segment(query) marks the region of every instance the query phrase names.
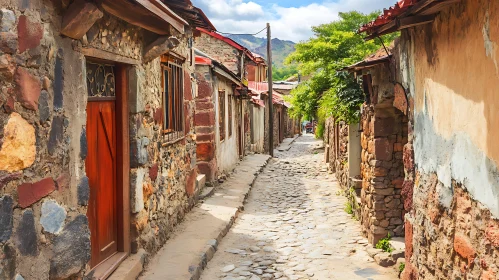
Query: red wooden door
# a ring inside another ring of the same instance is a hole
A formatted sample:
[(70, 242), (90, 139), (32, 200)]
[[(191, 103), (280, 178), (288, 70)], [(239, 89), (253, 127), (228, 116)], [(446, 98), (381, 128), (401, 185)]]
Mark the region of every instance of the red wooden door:
[(117, 252), (118, 246), (117, 221), (117, 214), (116, 151), (115, 101), (89, 101), (87, 105), (87, 123), (86, 130), (87, 136), (88, 154), (86, 160), (86, 172), (89, 179), (90, 191), (90, 198), (87, 213), (91, 234), (91, 244), (92, 248), (91, 265), (92, 268)]

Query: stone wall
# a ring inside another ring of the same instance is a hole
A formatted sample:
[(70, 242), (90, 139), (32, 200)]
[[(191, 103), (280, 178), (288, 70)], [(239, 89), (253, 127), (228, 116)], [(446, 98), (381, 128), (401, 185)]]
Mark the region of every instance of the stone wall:
[[(0, 103), (2, 107), (0, 111), (0, 244), (2, 255), (0, 262), (0, 279), (12, 279), (17, 273), (27, 279), (65, 279), (72, 276), (81, 277), (88, 267), (90, 256), (90, 230), (86, 215), (89, 196), (88, 179), (85, 175), (87, 86), (85, 71), (86, 58), (79, 50), (86, 47), (101, 49), (121, 57), (140, 60), (145, 40), (152, 34), (107, 14), (94, 25), (82, 40), (73, 40), (60, 35), (61, 12), (66, 8), (56, 1), (21, 1), (0, 0)], [(161, 72), (159, 58), (145, 65), (128, 66), (130, 113), (130, 156), (131, 170), (126, 170), (130, 175), (131, 215), (131, 233), (132, 253), (143, 247), (150, 253), (155, 252), (166, 240), (174, 227), (195, 202), (195, 143), (193, 139), (193, 107), (189, 61), (184, 68), (184, 104), (186, 136), (176, 143), (164, 143), (161, 133)], [(175, 52), (188, 58), (187, 40), (190, 35), (179, 36), (181, 44)]]
[(405, 214), (403, 210), (404, 201), (401, 192), (405, 177), (403, 159), (403, 149), (407, 141), (407, 118), (402, 112), (393, 106), (394, 94), (393, 84), (389, 82), (389, 72), (384, 64), (373, 68), (369, 72), (372, 78), (371, 104), (364, 104), (361, 119), (362, 126), (361, 143), (362, 147), (361, 162), (362, 186), (361, 197), (362, 207), (361, 221), (364, 233), (372, 244), (376, 244), (380, 239), (386, 237), (388, 233), (392, 236), (404, 236), (403, 218)]
[[(205, 33), (201, 32), (200, 36), (195, 38), (195, 47), (208, 55), (215, 60), (221, 63), (231, 71), (235, 74), (239, 76), (241, 75), (241, 58), (242, 52), (223, 41), (219, 39), (213, 37)], [(248, 58), (245, 57), (245, 67), (247, 62)]]
[(348, 130), (348, 125), (342, 122), (337, 123), (332, 116), (326, 120), (324, 134), (324, 141), (326, 146), (327, 160), (329, 163), (329, 169), (333, 172), (335, 172), (336, 177), (341, 187), (345, 190), (349, 189), (350, 182), (349, 178), (348, 157), (348, 143), (349, 139)]
[(413, 100), (413, 148), (408, 147), (408, 154), (414, 152), (414, 161), (407, 164), (415, 166), (414, 187), (406, 223), (406, 229), (410, 234), (407, 243), (406, 259), (408, 263), (403, 279), (497, 279), (498, 267), (497, 219), (499, 215), (499, 204), (497, 198), (499, 180), (496, 175), (498, 171), (499, 150), (496, 144), (498, 120), (495, 115), (499, 106), (495, 86), (499, 80), (497, 57), (499, 5), (496, 1), (464, 0), (447, 7), (438, 15), (433, 23), (403, 32), (401, 40), (402, 52), (406, 59), (402, 59), (400, 80)]

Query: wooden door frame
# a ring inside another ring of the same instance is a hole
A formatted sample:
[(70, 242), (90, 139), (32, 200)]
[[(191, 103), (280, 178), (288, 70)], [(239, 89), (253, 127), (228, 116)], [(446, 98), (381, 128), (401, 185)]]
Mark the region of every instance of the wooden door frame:
[(116, 98), (115, 102), (116, 148), (117, 157), (116, 160), (116, 195), (118, 244), (117, 253), (87, 272), (87, 275), (93, 272), (93, 279), (105, 279), (131, 254), (130, 221), (131, 217), (130, 210), (130, 193), (129, 182), (130, 166), (129, 125), (129, 107), (128, 102), (129, 94), (128, 90), (129, 86), (128, 70), (131, 65), (123, 64), (123, 60), (118, 57), (114, 60), (109, 60), (108, 57), (101, 57), (100, 56), (86, 56), (84, 67), (86, 67), (86, 60), (109, 62), (115, 64), (115, 76)]

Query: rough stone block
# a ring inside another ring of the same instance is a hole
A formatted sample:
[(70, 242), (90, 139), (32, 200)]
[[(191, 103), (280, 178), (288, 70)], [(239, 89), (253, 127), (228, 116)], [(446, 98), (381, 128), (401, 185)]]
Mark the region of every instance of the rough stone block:
[(53, 87), (54, 95), (53, 104), (54, 110), (58, 110), (62, 109), (63, 105), (63, 90), (64, 84), (63, 61), (63, 56), (64, 54), (62, 49), (59, 49), (56, 57), (54, 71), (54, 78)]
[(85, 34), (94, 24), (98, 19), (102, 18), (103, 14), (95, 4), (81, 0), (75, 0), (69, 7), (65, 12), (63, 16), (62, 24), (61, 29), (61, 33), (71, 38), (76, 39), (81, 39)]
[(15, 54), (17, 51), (18, 45), (17, 36), (15, 33), (11, 32), (0, 32), (0, 51), (1, 51), (8, 54)]
[(157, 164), (153, 164), (149, 170), (149, 175), (150, 179), (154, 182), (156, 179), (158, 174), (159, 168), (158, 164), (156, 163)]
[(58, 234), (63, 227), (65, 219), (67, 214), (65, 209), (59, 205), (56, 201), (52, 200), (47, 200), (42, 204), (41, 213), (40, 223), (45, 231), (54, 234)]
[(83, 176), (85, 177), (82, 177), (78, 185), (77, 189), (77, 193), (78, 205), (85, 206), (87, 206), (89, 201), (90, 193), (89, 179), (87, 176)]
[(80, 136), (80, 158), (83, 160), (85, 160), (87, 155), (87, 149), (88, 151), (87, 142), (86, 130), (87, 129), (83, 128), (81, 133)]
[(64, 139), (63, 140), (64, 134), (64, 121), (63, 117), (59, 116), (55, 116), (52, 121), (50, 133), (47, 148), (50, 155), (54, 155), (57, 151), (61, 151), (60, 146), (63, 143)]
[(17, 246), (20, 253), (25, 256), (29, 255), (31, 256), (35, 256), (38, 254), (37, 239), (37, 232), (36, 232), (34, 215), (32, 210), (27, 210), (23, 212), (23, 213), (16, 232)]
[(15, 25), (16, 19), (14, 12), (10, 10), (6, 9), (0, 9), (0, 32), (7, 32), (12, 30)]
[(374, 258), (377, 264), (383, 267), (387, 267), (392, 266), (396, 263), (395, 262), (390, 255), (390, 253), (384, 252), (382, 253), (380, 253), (374, 256)]
[(1, 254), (2, 252), (2, 256), (0, 264), (0, 279), (10, 279), (14, 278), (16, 271), (16, 258), (17, 254), (15, 249), (11, 244), (7, 243), (4, 243), (6, 244), (2, 246), (2, 251), (0, 251)]
[(209, 161), (214, 158), (215, 154), (215, 146), (213, 142), (209, 143), (198, 143), (196, 147), (196, 150), (197, 160), (202, 161)]
[(134, 114), (146, 111), (145, 110), (145, 98), (141, 94), (140, 88), (142, 85), (145, 78), (145, 73), (137, 67), (130, 67), (128, 78), (129, 78), (129, 107), (130, 113), (134, 113)]
[(147, 145), (149, 145), (150, 141), (147, 137), (143, 137), (143, 138), (135, 140), (130, 141), (130, 165), (132, 168), (136, 168), (144, 165), (148, 162), (148, 158)]
[(388, 161), (392, 160), (393, 148), (393, 146), (389, 139), (384, 138), (374, 139), (374, 153), (376, 160), (387, 161)]
[(198, 143), (199, 146), (199, 142), (213, 142), (215, 139), (215, 134), (213, 133), (209, 134), (197, 134), (196, 136), (196, 140)]
[(52, 178), (49, 177), (35, 183), (25, 183), (18, 186), (17, 190), (18, 194), (19, 204), (22, 208), (26, 208), (46, 196), (53, 192), (56, 188), (55, 189), (55, 184)]
[(18, 35), (19, 53), (23, 53), (24, 51), (38, 47), (43, 36), (43, 28), (40, 22), (33, 22), (28, 19), (26, 15), (20, 15), (17, 28)]
[(394, 188), (377, 188), (373, 191), (377, 194), (380, 195), (393, 195), (394, 193)]
[(15, 68), (15, 64), (14, 64), (10, 55), (4, 54), (6, 55), (0, 55), (0, 79), (7, 82), (12, 82), (14, 77)]
[(213, 95), (213, 90), (211, 86), (211, 83), (204, 81), (199, 82), (198, 80), (198, 94), (197, 98), (201, 99), (206, 98), (212, 97)]
[(29, 72), (26, 69), (19, 67), (16, 72), (15, 77), (16, 89), (16, 93), (17, 101), (21, 103), (22, 106), (28, 109), (37, 111), (38, 107), (38, 102), (41, 91), (41, 83), (39, 79), (35, 77)]
[(395, 119), (391, 117), (389, 118), (375, 118), (374, 123), (374, 127), (373, 134), (374, 132), (374, 137), (384, 137), (389, 136), (393, 134), (395, 130)]
[(214, 126), (215, 124), (215, 112), (213, 111), (210, 111), (206, 112), (200, 112), (196, 113), (194, 120), (195, 125), (198, 126)]
[(386, 168), (380, 167), (375, 167), (374, 170), (373, 174), (374, 176), (383, 177), (387, 175), (388, 174), (388, 170)]
[(38, 105), (39, 117), (41, 123), (43, 123), (49, 120), (50, 116), (49, 97), (50, 99), (49, 94), (46, 90), (42, 90), (38, 101)]
[(191, 77), (189, 72), (185, 70), (184, 73), (184, 79), (183, 77), (184, 85), (184, 100), (190, 101), (193, 99), (192, 86), (192, 82)]
[(90, 231), (88, 225), (88, 221), (86, 215), (78, 215), (75, 219), (66, 225), (60, 235), (56, 236), (54, 240), (53, 253), (50, 263), (50, 279), (67, 279), (79, 272), (87, 264), (90, 259), (90, 255), (91, 251), (90, 246)]
[(196, 191), (196, 181), (197, 173), (195, 169), (192, 169), (188, 174), (186, 178), (186, 183), (185, 187), (186, 193), (190, 196), (194, 195)]
[(130, 205), (132, 213), (138, 213), (144, 208), (143, 183), (146, 170), (143, 168), (139, 168), (131, 171), (130, 176), (130, 187), (131, 201), (131, 205)]
[(0, 199), (0, 242), (4, 242), (8, 240), (11, 237), (13, 225), (13, 199), (9, 196), (2, 196)]
[(458, 255), (460, 255), (462, 258), (467, 259), (470, 265), (473, 261), (476, 255), (476, 251), (471, 243), (467, 237), (461, 234), (457, 233), (454, 238), (454, 249)]

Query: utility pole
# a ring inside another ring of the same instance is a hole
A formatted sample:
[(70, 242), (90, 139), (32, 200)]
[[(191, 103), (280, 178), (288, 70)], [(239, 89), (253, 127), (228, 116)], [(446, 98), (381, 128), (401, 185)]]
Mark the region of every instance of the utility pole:
[(274, 149), (273, 145), (274, 145), (273, 133), (274, 129), (273, 102), (273, 90), (272, 67), (272, 62), (271, 39), (271, 30), (270, 25), (271, 24), (267, 23), (267, 52), (268, 74), (268, 80), (269, 112), (269, 154), (272, 158), (274, 155)]

